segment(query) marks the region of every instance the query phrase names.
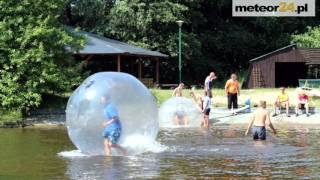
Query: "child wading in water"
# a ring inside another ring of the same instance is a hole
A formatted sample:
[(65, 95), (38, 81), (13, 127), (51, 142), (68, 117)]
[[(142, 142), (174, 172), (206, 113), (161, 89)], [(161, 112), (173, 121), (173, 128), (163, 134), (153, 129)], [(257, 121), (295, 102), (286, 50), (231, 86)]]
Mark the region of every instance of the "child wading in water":
[[(266, 109), (266, 101), (260, 101), (260, 108), (253, 113), (249, 125), (245, 134), (246, 136), (249, 132), (249, 131), (251, 128), (252, 127), (253, 139), (256, 140), (266, 140), (266, 127), (264, 126), (268, 125), (270, 127), (274, 134), (276, 134), (276, 131), (273, 126), (270, 119), (270, 115), (268, 111)], [(253, 125), (253, 128), (252, 126)]]
[(203, 108), (204, 117), (203, 126), (205, 127), (209, 127), (209, 118), (211, 107), (211, 97), (210, 99), (209, 94), (206, 90), (204, 94), (205, 94), (205, 95), (203, 99), (203, 106), (202, 110)]
[(105, 106), (104, 109), (104, 117), (106, 121), (103, 124), (104, 129), (103, 133), (104, 139), (105, 153), (106, 157), (111, 155), (111, 148), (115, 148), (119, 149), (125, 156), (127, 152), (124, 148), (117, 144), (119, 139), (121, 135), (122, 130), (121, 123), (119, 117), (118, 111), (114, 105), (112, 103), (108, 102), (110, 98), (104, 97), (101, 98), (101, 103)]

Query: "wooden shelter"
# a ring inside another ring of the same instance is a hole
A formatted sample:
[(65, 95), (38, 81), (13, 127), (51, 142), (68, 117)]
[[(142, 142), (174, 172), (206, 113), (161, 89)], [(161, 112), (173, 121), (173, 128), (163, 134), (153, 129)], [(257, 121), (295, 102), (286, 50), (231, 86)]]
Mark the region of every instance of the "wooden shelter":
[(319, 67), (320, 63), (320, 49), (316, 48), (299, 48), (294, 44), (293, 44), (274, 51), (250, 60), (250, 65), (244, 87), (249, 88), (258, 88), (265, 87), (269, 88), (285, 86), (283, 87), (298, 87), (298, 79), (306, 79), (308, 75), (308, 72), (310, 65), (317, 66)]
[(84, 48), (77, 52), (73, 53), (75, 58), (82, 61), (86, 61), (86, 68), (90, 70), (92, 73), (104, 71), (113, 71), (124, 72), (129, 73), (137, 77), (144, 83), (148, 86), (155, 84), (153, 83), (159, 84), (160, 78), (159, 79), (160, 69), (160, 61), (167, 58), (168, 56), (159, 52), (149, 50), (135, 46), (122, 42), (96, 35), (88, 32), (71, 30), (76, 34), (86, 37), (87, 42)]

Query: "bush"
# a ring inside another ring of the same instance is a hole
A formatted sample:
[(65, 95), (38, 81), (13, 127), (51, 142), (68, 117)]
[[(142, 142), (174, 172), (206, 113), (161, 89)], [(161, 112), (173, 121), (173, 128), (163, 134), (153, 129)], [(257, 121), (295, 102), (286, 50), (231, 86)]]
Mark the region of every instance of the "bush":
[(39, 106), (42, 100), (42, 94), (49, 93), (57, 93), (66, 91), (79, 82), (81, 79), (78, 69), (72, 59), (71, 52), (82, 47), (86, 41), (82, 37), (78, 37), (68, 32), (58, 20), (59, 16), (66, 5), (64, 0), (37, 0), (15, 1), (0, 0), (0, 102), (2, 107), (6, 109), (16, 109), (25, 112), (29, 111), (31, 108)]

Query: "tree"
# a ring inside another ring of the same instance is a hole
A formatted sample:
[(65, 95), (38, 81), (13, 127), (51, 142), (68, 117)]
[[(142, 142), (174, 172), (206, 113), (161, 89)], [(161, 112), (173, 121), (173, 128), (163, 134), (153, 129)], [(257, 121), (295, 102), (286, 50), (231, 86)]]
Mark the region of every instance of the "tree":
[[(202, 84), (205, 77), (210, 71), (215, 71), (219, 77), (217, 81), (224, 81), (231, 72), (242, 73), (246, 71), (249, 65), (249, 60), (253, 58), (289, 44), (293, 33), (298, 34), (306, 31), (306, 26), (314, 26), (319, 24), (319, 18), (287, 17), (232, 17), (232, 0), (199, 0), (195, 1), (183, 0), (72, 0), (75, 4), (74, 8), (78, 9), (71, 13), (72, 24), (80, 27), (84, 30), (146, 48), (163, 52), (169, 55), (169, 59), (161, 63), (161, 82), (176, 83), (178, 79), (178, 62), (177, 58), (178, 50), (178, 38), (177, 34), (178, 28), (175, 21), (180, 19), (185, 21), (182, 28), (183, 74), (183, 81), (189, 84)], [(316, 8), (318, 12), (320, 8)]]
[[(109, 23), (106, 27), (104, 35), (110, 37), (135, 45), (153, 50), (160, 51), (169, 55), (170, 59), (166, 62), (162, 62), (161, 67), (166, 70), (162, 71), (161, 70), (163, 79), (161, 81), (178, 82), (178, 63), (177, 59), (178, 51), (178, 26), (176, 23), (177, 20), (183, 20), (186, 22), (183, 26), (183, 42), (182, 46), (183, 50), (183, 66), (184, 74), (188, 74), (192, 69), (189, 67), (197, 67), (191, 65), (201, 61), (201, 44), (196, 34), (184, 29), (192, 22), (187, 18), (188, 7), (180, 3), (167, 0), (156, 0), (152, 1), (144, 0), (123, 0), (117, 2), (111, 10), (108, 16)], [(184, 76), (184, 80), (192, 80), (191, 76)]]
[(297, 44), (299, 47), (310, 48), (320, 48), (320, 27), (318, 26), (314, 27), (308, 27), (308, 28), (307, 32), (300, 34), (296, 34), (291, 36), (292, 40), (292, 42)]
[(14, 1), (0, 0), (0, 102), (2, 107), (10, 109), (18, 109), (25, 112), (39, 105), (42, 99), (42, 95), (46, 93), (63, 92), (69, 89), (71, 86), (79, 81), (80, 77), (77, 71), (76, 66), (71, 57), (71, 51), (81, 48), (85, 41), (82, 37), (78, 37), (68, 32), (58, 20), (58, 18), (65, 6), (65, 0), (34, 0)]
[(97, 33), (101, 32), (99, 31), (104, 28), (108, 21), (107, 17), (110, 12), (111, 8), (115, 5), (116, 0), (70, 0), (66, 5), (65, 13), (62, 17), (63, 22), (69, 25), (70, 26), (81, 27), (82, 29), (83, 30)]

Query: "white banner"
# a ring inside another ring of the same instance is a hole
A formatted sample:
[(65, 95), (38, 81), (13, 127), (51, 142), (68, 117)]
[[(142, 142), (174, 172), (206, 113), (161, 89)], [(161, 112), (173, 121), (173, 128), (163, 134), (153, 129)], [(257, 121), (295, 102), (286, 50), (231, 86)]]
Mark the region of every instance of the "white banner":
[(284, 17), (288, 16), (295, 17), (293, 16), (300, 17), (315, 17), (315, 0), (232, 0), (232, 15), (235, 17), (246, 17), (269, 16), (273, 16), (278, 17), (276, 16)]

